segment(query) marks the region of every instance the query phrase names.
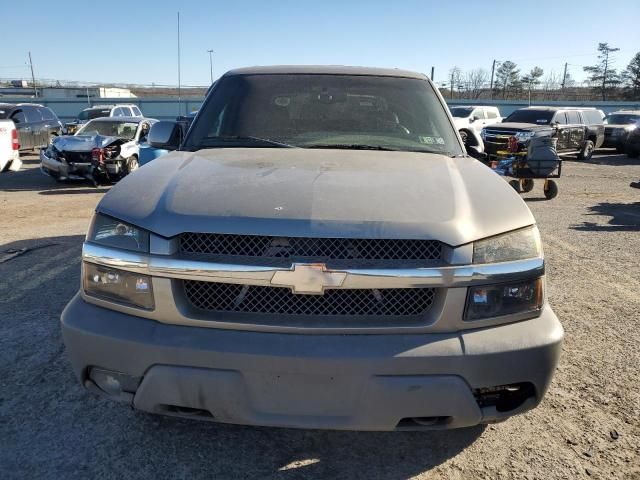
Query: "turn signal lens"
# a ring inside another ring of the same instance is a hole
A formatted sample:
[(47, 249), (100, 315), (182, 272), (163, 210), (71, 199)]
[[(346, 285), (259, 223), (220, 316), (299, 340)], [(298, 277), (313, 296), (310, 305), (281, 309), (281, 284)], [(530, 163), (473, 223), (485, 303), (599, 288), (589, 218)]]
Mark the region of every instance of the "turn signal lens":
[(543, 301), (543, 284), (542, 277), (534, 280), (507, 283), (503, 284), (469, 287), (465, 312), (465, 321), (472, 321), (519, 313), (536, 312), (542, 309)]
[(132, 306), (150, 310), (154, 309), (154, 301), (151, 277), (146, 275), (138, 274), (121, 270), (85, 262), (83, 266), (83, 286), (84, 290), (87, 295), (103, 299), (128, 306)]

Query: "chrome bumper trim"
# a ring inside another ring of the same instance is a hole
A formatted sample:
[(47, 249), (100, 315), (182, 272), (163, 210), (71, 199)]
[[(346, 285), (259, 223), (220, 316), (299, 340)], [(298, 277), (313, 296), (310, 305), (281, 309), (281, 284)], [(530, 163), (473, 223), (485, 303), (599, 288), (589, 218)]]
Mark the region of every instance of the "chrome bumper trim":
[[(429, 268), (371, 269), (347, 269), (333, 270), (345, 274), (344, 280), (338, 288), (353, 289), (387, 288), (448, 287), (461, 287), (478, 284), (498, 283), (518, 279), (544, 275), (544, 260), (540, 258), (524, 260), (491, 264), (433, 267)], [(271, 282), (276, 272), (289, 272), (294, 270), (295, 265), (290, 268), (282, 268), (266, 266), (253, 266), (180, 259), (167, 256), (143, 254), (112, 248), (108, 248), (85, 242), (83, 246), (83, 260), (91, 263), (157, 277), (264, 286), (280, 286)]]

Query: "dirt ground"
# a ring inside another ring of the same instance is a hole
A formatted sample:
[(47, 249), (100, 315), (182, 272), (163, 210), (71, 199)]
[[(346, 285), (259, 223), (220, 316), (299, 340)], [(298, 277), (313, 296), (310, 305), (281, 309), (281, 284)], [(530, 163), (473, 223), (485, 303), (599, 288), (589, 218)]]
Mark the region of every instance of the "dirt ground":
[(640, 479), (640, 190), (629, 188), (629, 181), (640, 179), (640, 161), (603, 153), (588, 162), (565, 161), (559, 196), (553, 201), (543, 201), (541, 184), (524, 197), (540, 224), (548, 265), (549, 300), (567, 331), (563, 354), (553, 384), (539, 409), (497, 425), (445, 432), (365, 433), (254, 428), (197, 422), (142, 414), (90, 394), (78, 385), (66, 357), (58, 323), (61, 311), (78, 288), (81, 244), (93, 209), (106, 190), (79, 184), (60, 185), (39, 173), (35, 156), (27, 156), (22, 172), (0, 174), (0, 260), (12, 249), (33, 249), (0, 264), (0, 478), (190, 478), (311, 478), (565, 479), (569, 478)]

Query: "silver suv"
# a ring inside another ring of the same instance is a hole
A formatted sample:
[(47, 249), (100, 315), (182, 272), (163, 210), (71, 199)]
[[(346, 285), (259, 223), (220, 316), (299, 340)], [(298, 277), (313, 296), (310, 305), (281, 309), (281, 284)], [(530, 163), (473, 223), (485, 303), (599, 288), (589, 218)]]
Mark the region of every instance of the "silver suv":
[(183, 141), (177, 123), (159, 122), (150, 129), (150, 144), (173, 151), (123, 179), (100, 201), (83, 248), (82, 287), (62, 314), (62, 333), (77, 376), (86, 388), (144, 411), (241, 424), (313, 428), (375, 430), (452, 428), (499, 421), (537, 406), (548, 388), (560, 353), (563, 329), (545, 298), (544, 262), (539, 233), (528, 207), (508, 184), (479, 162), (467, 156), (441, 95), (425, 75), (405, 71), (340, 67), (260, 67), (227, 72), (212, 89)]

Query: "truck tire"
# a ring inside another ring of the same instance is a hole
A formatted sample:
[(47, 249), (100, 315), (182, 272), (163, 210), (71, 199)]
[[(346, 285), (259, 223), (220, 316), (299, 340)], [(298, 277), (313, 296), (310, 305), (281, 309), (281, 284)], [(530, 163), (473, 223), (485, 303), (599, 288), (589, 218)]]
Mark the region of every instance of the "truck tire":
[(468, 132), (464, 130), (460, 130), (459, 133), (463, 143), (466, 146), (464, 147), (468, 146)]
[(594, 142), (591, 140), (587, 140), (584, 145), (577, 158), (580, 160), (589, 160), (592, 158), (595, 147)]

